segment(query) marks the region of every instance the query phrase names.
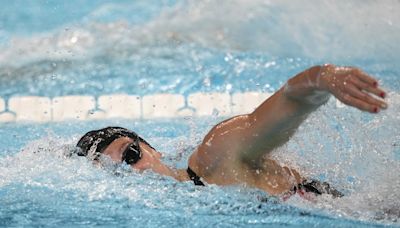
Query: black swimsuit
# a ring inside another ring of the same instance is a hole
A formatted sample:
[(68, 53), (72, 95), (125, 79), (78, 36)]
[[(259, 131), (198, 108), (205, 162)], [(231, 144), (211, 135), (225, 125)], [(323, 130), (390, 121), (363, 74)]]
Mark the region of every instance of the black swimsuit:
[[(284, 194), (284, 198), (288, 199), (287, 198), (295, 194), (299, 191), (310, 192), (314, 193), (316, 195), (329, 194), (333, 196), (335, 198), (345, 196), (341, 192), (332, 187), (326, 182), (322, 182), (315, 180), (306, 180), (302, 182), (302, 183), (295, 186), (288, 192)], [(204, 183), (201, 181), (199, 176), (198, 176), (189, 166), (186, 171), (188, 173), (190, 180), (192, 180), (194, 184), (195, 185), (204, 186)]]
[[(293, 187), (286, 195), (286, 196), (290, 196), (296, 194), (296, 192), (301, 191), (309, 192), (313, 193), (317, 195), (325, 194), (329, 194), (336, 198), (344, 196), (344, 194), (332, 187), (326, 182), (322, 182), (314, 180), (306, 180), (296, 186)], [(201, 186), (205, 186), (200, 177), (189, 167), (188, 166), (187, 171), (189, 178), (193, 181), (195, 185)]]
[(329, 194), (336, 198), (344, 196), (344, 194), (332, 187), (326, 182), (322, 182), (314, 180), (306, 180), (291, 189), (289, 193), (295, 194), (297, 191), (302, 190), (306, 192), (311, 192), (317, 195), (325, 194)]
[(194, 182), (195, 185), (204, 186), (205, 186), (203, 182), (199, 179), (202, 179), (189, 167), (188, 166), (187, 171), (188, 175), (190, 179)]

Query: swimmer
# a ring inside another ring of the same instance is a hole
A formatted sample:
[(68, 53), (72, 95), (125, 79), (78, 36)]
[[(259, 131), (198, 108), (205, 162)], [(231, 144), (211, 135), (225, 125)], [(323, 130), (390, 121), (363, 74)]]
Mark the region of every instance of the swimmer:
[(333, 95), (343, 103), (371, 113), (377, 113), (388, 107), (384, 100), (386, 94), (378, 85), (378, 81), (361, 70), (353, 67), (340, 67), (328, 64), (320, 66), (314, 66), (298, 74), (292, 78), (280, 89), (266, 100), (251, 113), (237, 116), (225, 120), (213, 127), (205, 137), (200, 145), (190, 155), (187, 169), (175, 169), (167, 166), (161, 160), (161, 154), (142, 138), (132, 131), (118, 127), (110, 127), (89, 132), (80, 139), (77, 145), (77, 154), (98, 161), (101, 154), (108, 156), (117, 163), (125, 162), (134, 169), (140, 171), (149, 169), (159, 174), (172, 177), (179, 181), (193, 181), (195, 185), (215, 184), (220, 185), (235, 185), (239, 184), (260, 189), (272, 195), (280, 197), (285, 200), (296, 193), (308, 199), (321, 194), (329, 194), (336, 198), (344, 195), (327, 183), (309, 179), (301, 175), (299, 171), (279, 164), (269, 157), (272, 151), (286, 143), (309, 114), (328, 101), (329, 97)]

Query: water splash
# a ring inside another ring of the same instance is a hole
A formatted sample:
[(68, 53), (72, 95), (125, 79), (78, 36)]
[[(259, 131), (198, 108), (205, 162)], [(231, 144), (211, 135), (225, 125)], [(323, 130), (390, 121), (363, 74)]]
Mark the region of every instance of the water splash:
[[(355, 1), (340, 4), (327, 1), (222, 1), (186, 1), (164, 11), (158, 18), (132, 23), (124, 19), (102, 21), (105, 9), (110, 6), (117, 15), (120, 8), (117, 3), (100, 7), (82, 21), (73, 25), (69, 24), (57, 29), (25, 37), (7, 33), (0, 50), (0, 72), (3, 95), (23, 94), (53, 96), (68, 94), (102, 94), (116, 91), (130, 93), (134, 91), (159, 92), (156, 88), (179, 93), (228, 90), (237, 91), (259, 90), (258, 86), (271, 85), (273, 91), (289, 76), (316, 62), (329, 61), (364, 65), (382, 77), (390, 76), (388, 81), (398, 90), (397, 64), (399, 57), (399, 1), (391, 0), (382, 3), (378, 1)], [(40, 209), (38, 202), (54, 211), (60, 210), (59, 205), (50, 203), (48, 198), (65, 205), (70, 201), (77, 205), (68, 205), (68, 216), (61, 212), (60, 220), (88, 213), (84, 220), (96, 225), (100, 221), (125, 221), (127, 209), (132, 214), (140, 214), (148, 219), (131, 218), (133, 222), (145, 222), (154, 225), (182, 224), (182, 217), (197, 218), (198, 224), (210, 216), (217, 222), (230, 222), (233, 226), (239, 224), (309, 224), (316, 216), (321, 223), (327, 216), (316, 213), (322, 208), (328, 215), (398, 224), (399, 154), (399, 91), (390, 94), (390, 109), (374, 117), (349, 108), (335, 109), (333, 103), (313, 114), (288, 145), (277, 152), (276, 156), (282, 163), (289, 163), (310, 176), (325, 180), (344, 190), (348, 196), (338, 200), (321, 198), (318, 204), (308, 204), (295, 197), (288, 205), (260, 202), (266, 195), (260, 191), (238, 188), (222, 188), (213, 185), (199, 191), (189, 183), (181, 183), (150, 173), (139, 174), (122, 169), (118, 177), (106, 170), (97, 168), (85, 159), (76, 157), (66, 158), (64, 154), (76, 140), (50, 136), (31, 142), (20, 152), (0, 158), (0, 193), (2, 202), (10, 202), (0, 209), (0, 215), (10, 215), (8, 208), (20, 206), (17, 215), (28, 208), (31, 214)], [(218, 120), (214, 119), (194, 124), (195, 120), (190, 120), (190, 137), (185, 136), (174, 141), (164, 136), (152, 138), (162, 150), (173, 151), (178, 148), (178, 155), (168, 155), (165, 160), (173, 165), (184, 167), (189, 152), (199, 141), (209, 127)], [(152, 209), (162, 209), (167, 212), (155, 221)], [(336, 219), (331, 226), (340, 224)], [(154, 129), (158, 132), (164, 132), (159, 128)]]
[(400, 94), (391, 91), (388, 99), (389, 109), (377, 115), (363, 113), (351, 107), (335, 108), (335, 103), (332, 99), (327, 105), (311, 115), (304, 125), (303, 124), (290, 142), (284, 147), (277, 150), (274, 155), (281, 163), (292, 165), (300, 170), (307, 176), (325, 180), (331, 183), (344, 191), (346, 196), (340, 199), (321, 198), (319, 204), (306, 204), (298, 200), (293, 204), (329, 210), (338, 215), (353, 217), (364, 220), (378, 220), (398, 222), (400, 217), (400, 202), (398, 202), (400, 185), (400, 162), (398, 158), (398, 150), (395, 145), (399, 144), (399, 135), (400, 123), (398, 115), (400, 108)]
[[(152, 210), (163, 209), (169, 219), (174, 217), (177, 212), (190, 216), (195, 212), (201, 214), (249, 217), (255, 216), (254, 224), (262, 224), (270, 222), (275, 218), (287, 222), (289, 218), (300, 218), (298, 214), (314, 216), (325, 216), (340, 217), (389, 224), (397, 224), (399, 217), (398, 190), (400, 186), (399, 177), (400, 164), (396, 154), (398, 150), (393, 145), (398, 142), (400, 94), (392, 92), (389, 96), (389, 109), (379, 115), (364, 114), (357, 110), (349, 108), (336, 108), (333, 100), (311, 116), (286, 146), (276, 151), (274, 155), (280, 162), (296, 167), (306, 175), (327, 181), (345, 192), (345, 197), (334, 200), (327, 196), (321, 196), (316, 204), (305, 202), (300, 198), (292, 197), (285, 205), (275, 201), (261, 191), (240, 187), (221, 187), (212, 185), (202, 189), (198, 189), (188, 182), (180, 183), (170, 178), (147, 172), (140, 174), (124, 166), (117, 167), (110, 165), (102, 169), (97, 167), (83, 157), (65, 156), (73, 149), (78, 137), (62, 138), (51, 134), (41, 139), (29, 142), (20, 152), (0, 158), (0, 191), (15, 186), (22, 185), (21, 190), (30, 192), (25, 199), (29, 202), (39, 200), (37, 194), (62, 194), (61, 202), (66, 199), (64, 195), (73, 194), (79, 202), (90, 204), (101, 202), (96, 210), (106, 206), (122, 208), (126, 207), (132, 210), (142, 210), (146, 213)], [(164, 137), (151, 137), (149, 141), (154, 142), (155, 146), (165, 153), (165, 162), (172, 166), (185, 168), (188, 156), (204, 134), (218, 120), (211, 118), (197, 121), (197, 126), (193, 125), (193, 119), (188, 119), (192, 134), (172, 138)], [(283, 213), (290, 217), (280, 218)]]
[[(378, 51), (385, 54), (379, 57), (390, 60), (398, 59), (398, 48), (395, 44), (400, 36), (400, 16), (396, 13), (400, 8), (399, 2), (394, 0), (383, 3), (376, 1), (355, 1), (344, 3), (340, 3), (328, 1), (267, 1), (263, 0), (249, 1), (242, 0), (228, 1), (213, 0), (209, 1), (187, 1), (183, 4), (178, 5), (175, 10), (167, 11), (159, 18), (150, 23), (151, 33), (158, 34), (168, 34), (176, 40), (202, 43), (206, 46), (212, 46), (230, 50), (255, 51), (263, 51), (272, 56), (301, 56), (310, 58), (334, 60), (375, 58), (369, 55)], [(377, 34), (381, 34), (379, 39), (375, 38)]]
[[(354, 1), (340, 4), (329, 1), (274, 1), (256, 0), (251, 2), (243, 0), (227, 1), (179, 1), (175, 6), (162, 10), (159, 16), (140, 23), (121, 18), (116, 15), (126, 15), (126, 3), (112, 4), (113, 20), (102, 24), (98, 17), (87, 16), (80, 24), (61, 28), (26, 38), (11, 35), (8, 44), (2, 48), (0, 56), (0, 66), (19, 66), (33, 61), (38, 62), (49, 60), (56, 61), (66, 61), (96, 58), (134, 58), (139, 54), (173, 56), (170, 48), (166, 53), (164, 47), (192, 43), (229, 51), (261, 51), (271, 56), (308, 58), (320, 61), (351, 62), (358, 59), (379, 59), (383, 62), (395, 62), (399, 60), (399, 48), (396, 44), (400, 37), (400, 17), (398, 13), (400, 6), (399, 1), (389, 0), (384, 3), (377, 1)], [(104, 7), (108, 9), (109, 4), (99, 6), (98, 11), (104, 11)], [(11, 58), (19, 61), (9, 62)], [(98, 15), (95, 9), (92, 15)], [(379, 53), (372, 57), (370, 53)], [(148, 9), (152, 8), (150, 3)]]

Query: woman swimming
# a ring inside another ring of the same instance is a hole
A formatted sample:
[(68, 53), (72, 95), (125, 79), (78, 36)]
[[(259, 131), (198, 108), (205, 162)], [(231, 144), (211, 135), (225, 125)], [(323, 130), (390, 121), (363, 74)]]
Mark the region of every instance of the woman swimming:
[(148, 143), (132, 131), (118, 127), (110, 127), (89, 132), (80, 139), (77, 145), (77, 151), (78, 155), (86, 156), (94, 160), (98, 160), (100, 154), (106, 155), (116, 162), (127, 162), (133, 169), (142, 170), (150, 169), (158, 174), (170, 176), (179, 181), (187, 181), (191, 180), (198, 185), (210, 184), (225, 185), (243, 184), (247, 186), (261, 189), (272, 195), (281, 196), (284, 200), (296, 193), (304, 196), (308, 194), (330, 194), (336, 197), (341, 197), (341, 193), (327, 184), (305, 178), (295, 169), (279, 165), (276, 161), (270, 158), (270, 152), (286, 143), (309, 114), (328, 101), (331, 94), (346, 104), (371, 113), (379, 113), (381, 109), (386, 109), (387, 105), (383, 100), (387, 94), (379, 88), (376, 80), (361, 70), (353, 67), (339, 67), (329, 64), (321, 66), (315, 66), (308, 69), (292, 78), (280, 89), (249, 114), (239, 115), (223, 121), (212, 128), (201, 143), (189, 158), (188, 169), (174, 169), (162, 163), (160, 154)]

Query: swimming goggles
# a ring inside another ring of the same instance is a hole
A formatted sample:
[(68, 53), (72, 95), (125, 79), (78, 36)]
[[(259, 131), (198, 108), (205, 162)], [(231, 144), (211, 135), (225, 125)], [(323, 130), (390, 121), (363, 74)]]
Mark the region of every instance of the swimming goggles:
[(128, 146), (124, 151), (122, 155), (122, 162), (126, 162), (129, 165), (135, 164), (136, 163), (141, 159), (142, 155), (141, 150), (139, 144), (139, 138), (137, 137), (135, 137), (133, 142), (128, 145)]

